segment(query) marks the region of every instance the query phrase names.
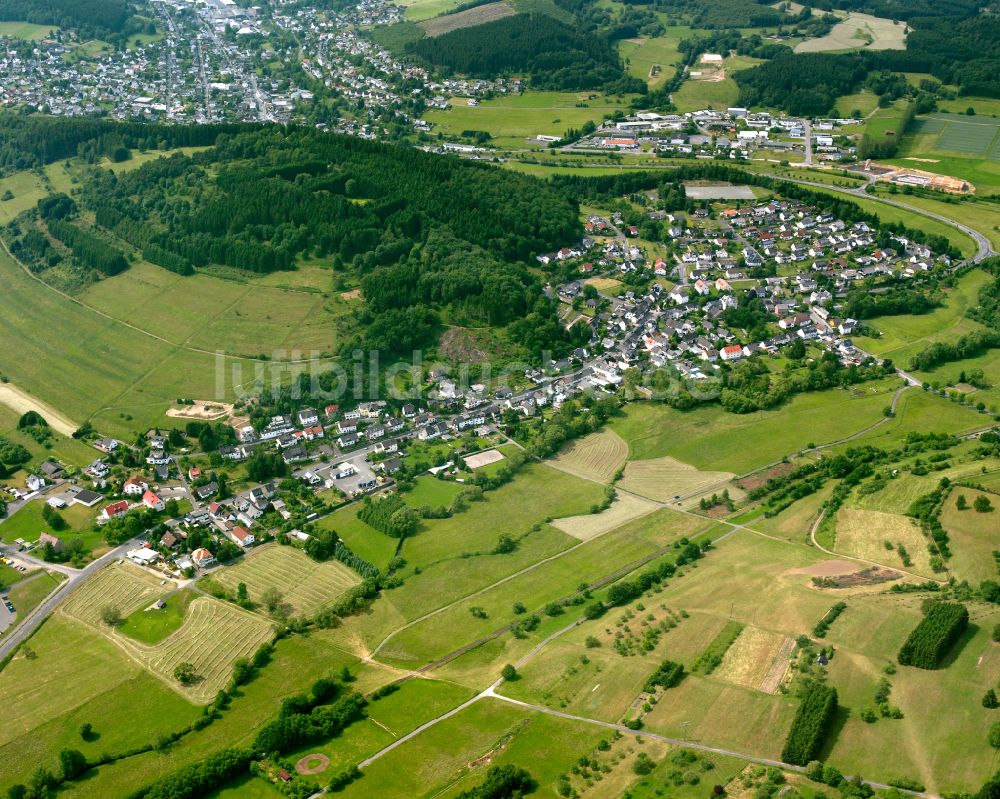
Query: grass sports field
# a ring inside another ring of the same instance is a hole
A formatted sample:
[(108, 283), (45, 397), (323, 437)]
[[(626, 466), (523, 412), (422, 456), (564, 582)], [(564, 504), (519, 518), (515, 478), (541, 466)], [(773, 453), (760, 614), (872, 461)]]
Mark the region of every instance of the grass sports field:
[(628, 455), (628, 445), (612, 430), (604, 429), (569, 443), (553, 460), (553, 465), (562, 470), (586, 479), (609, 483), (618, 470), (624, 463)]
[[(892, 162), (966, 179), (974, 184), (978, 194), (991, 194), (1000, 189), (1000, 121), (997, 117), (940, 112), (918, 118), (902, 142), (900, 158)], [(967, 105), (974, 106), (974, 102), (970, 100)]]
[(312, 615), (323, 607), (332, 603), (347, 590), (361, 581), (358, 575), (336, 560), (318, 564), (301, 551), (289, 546), (273, 545), (254, 550), (236, 564), (213, 573), (212, 578), (233, 593), (241, 582), (246, 584), (252, 602), (259, 603), (264, 592), (270, 589), (278, 590), (282, 594), (281, 603), (290, 615)]
[(490, 131), (497, 146), (524, 146), (525, 140), (540, 135), (561, 136), (568, 128), (578, 128), (588, 121), (600, 123), (603, 118), (617, 110), (627, 111), (629, 97), (607, 97), (594, 92), (566, 92), (528, 91), (520, 95), (503, 97), (483, 101), (477, 106), (468, 106), (465, 98), (455, 98), (448, 110), (429, 110), (423, 118), (447, 136), (459, 136), (465, 131)]

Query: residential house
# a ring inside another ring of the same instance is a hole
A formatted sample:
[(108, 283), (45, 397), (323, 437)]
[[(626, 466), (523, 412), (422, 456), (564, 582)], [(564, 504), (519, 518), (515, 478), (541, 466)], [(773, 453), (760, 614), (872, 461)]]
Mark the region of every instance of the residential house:
[(139, 476), (133, 476), (124, 482), (122, 490), (124, 494), (129, 495), (142, 496), (149, 488), (148, 483)]
[(165, 503), (157, 494), (152, 491), (147, 489), (142, 496), (142, 503), (151, 510), (158, 512), (162, 512), (165, 508)]

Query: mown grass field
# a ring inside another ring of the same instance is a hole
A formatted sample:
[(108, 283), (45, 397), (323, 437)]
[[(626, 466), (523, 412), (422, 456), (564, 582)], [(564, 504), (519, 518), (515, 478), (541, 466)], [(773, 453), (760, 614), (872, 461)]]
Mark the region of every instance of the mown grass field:
[[(241, 658), (249, 659), (261, 645), (271, 640), (274, 634), (271, 622), (228, 603), (207, 597), (197, 597), (189, 606), (184, 622), (176, 632), (153, 646), (141, 645), (117, 635), (116, 640), (134, 659), (190, 701), (199, 704), (208, 704), (229, 681), (234, 661)], [(196, 679), (191, 685), (181, 685), (173, 676), (175, 668), (183, 662), (194, 665)]]
[[(965, 579), (976, 585), (983, 580), (997, 580), (1000, 569), (995, 561), (992, 553), (1000, 548), (999, 522), (1000, 510), (1000, 495), (957, 486), (951, 492), (943, 505), (940, 519), (949, 536), (952, 555), (949, 565), (959, 579)], [(972, 507), (974, 500), (981, 495), (986, 496), (996, 510), (986, 513), (978, 513)], [(957, 499), (960, 495), (965, 497), (969, 509), (959, 511), (956, 505)], [(973, 481), (979, 482), (974, 476)]]
[(37, 41), (52, 35), (60, 29), (53, 25), (41, 25), (27, 22), (15, 21), (8, 21), (6, 22), (0, 22), (0, 36), (4, 36), (32, 41)]
[(668, 457), (628, 462), (620, 485), (625, 489), (657, 501), (673, 501), (677, 498), (688, 498), (705, 493), (720, 493), (727, 489), (734, 500), (742, 499), (744, 492), (729, 483), (734, 476), (731, 472), (699, 470), (674, 458)]
[(557, 519), (552, 522), (553, 526), (580, 540), (587, 540), (621, 526), (634, 519), (655, 511), (658, 506), (654, 503), (629, 494), (619, 493), (610, 507), (596, 514), (588, 514)]
[(602, 482), (609, 482), (628, 457), (628, 446), (613, 430), (603, 429), (568, 444), (553, 460), (553, 464), (558, 468), (586, 479)]
[(170, 583), (161, 586), (161, 581), (139, 567), (126, 563), (108, 565), (92, 577), (62, 605), (59, 611), (102, 632), (110, 632), (108, 627), (102, 620), (101, 615), (104, 608), (113, 608), (124, 618), (151, 604), (160, 596), (175, 587)]
[(63, 530), (56, 530), (42, 518), (42, 512), (46, 505), (46, 500), (42, 498), (27, 503), (0, 523), (0, 538), (6, 543), (10, 543), (19, 538), (32, 542), (37, 540), (41, 532), (47, 532), (68, 541), (82, 536), (88, 544), (103, 543), (103, 535), (87, 535), (93, 527), (97, 513), (97, 509), (74, 504), (57, 511), (68, 526)]
[(616, 110), (627, 110), (629, 97), (606, 97), (594, 92), (567, 92), (527, 91), (520, 95), (500, 97), (483, 101), (477, 106), (467, 106), (465, 98), (455, 98), (449, 110), (428, 110), (423, 117), (447, 136), (459, 136), (465, 130), (489, 131), (498, 146), (523, 146), (526, 139), (541, 135), (561, 136), (568, 128), (579, 128), (587, 121), (601, 122), (605, 115), (610, 115)]
[(703, 470), (718, 470), (740, 474), (794, 453), (810, 444), (821, 444), (834, 441), (870, 426), (881, 418), (883, 409), (898, 386), (898, 380), (886, 380), (855, 387), (855, 392), (840, 389), (797, 396), (778, 409), (742, 415), (731, 414), (718, 406), (708, 406), (687, 412), (677, 411), (664, 405), (644, 402), (629, 403), (622, 417), (612, 420), (610, 427), (629, 443), (631, 460), (643, 460), (669, 456)]
[(23, 446), (32, 454), (32, 459), (27, 465), (27, 471), (36, 468), (45, 460), (51, 457), (71, 466), (84, 467), (94, 460), (96, 451), (86, 444), (58, 433), (50, 428), (52, 435), (46, 442), (48, 446), (40, 444), (23, 430), (18, 430), (17, 425), (20, 413), (0, 403), (0, 436), (12, 442)]
[(258, 549), (248, 554), (236, 564), (214, 572), (211, 578), (234, 593), (239, 583), (245, 583), (252, 603), (260, 603), (262, 595), (271, 588), (280, 592), (282, 605), (289, 614), (309, 616), (333, 602), (351, 587), (361, 582), (359, 575), (337, 561), (316, 562), (299, 549), (275, 544)]

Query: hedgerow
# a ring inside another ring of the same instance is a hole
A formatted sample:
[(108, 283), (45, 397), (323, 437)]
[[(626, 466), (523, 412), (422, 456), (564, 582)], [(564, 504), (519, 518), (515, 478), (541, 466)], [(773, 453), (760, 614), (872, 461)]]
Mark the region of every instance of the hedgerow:
[(784, 762), (803, 766), (816, 758), (838, 706), (837, 689), (817, 683), (808, 688), (797, 711), (783, 749), (781, 757)]
[(909, 665), (927, 669), (935, 669), (939, 667), (944, 656), (965, 630), (968, 624), (969, 615), (966, 607), (958, 603), (937, 602), (931, 605), (927, 613), (910, 635), (899, 651), (898, 662), (902, 665)]

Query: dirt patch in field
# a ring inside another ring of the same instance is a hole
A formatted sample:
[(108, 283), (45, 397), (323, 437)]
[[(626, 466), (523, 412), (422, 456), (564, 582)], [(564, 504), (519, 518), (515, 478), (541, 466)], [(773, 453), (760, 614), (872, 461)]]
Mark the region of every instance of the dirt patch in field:
[(760, 472), (738, 481), (733, 482), (745, 491), (749, 492), (766, 484), (768, 480), (779, 477), (785, 476), (795, 469), (794, 465), (790, 463), (783, 463), (768, 470)]
[(487, 450), (487, 451), (471, 455), (465, 458), (465, 462), (468, 467), (474, 470), (499, 461), (503, 460), (505, 456), (497, 450)]
[(330, 761), (327, 756), (319, 753), (314, 753), (302, 757), (296, 764), (295, 768), (298, 773), (305, 776), (314, 775), (323, 772), (328, 768)]
[(358, 300), (362, 298), (362, 294), (361, 289), (355, 289), (341, 293), (340, 297), (342, 300), (349, 301)]
[(232, 414), (234, 406), (230, 403), (196, 400), (192, 404), (168, 409), (166, 413), (167, 417), (212, 421), (220, 420)]
[(575, 516), (557, 519), (552, 522), (553, 526), (582, 541), (589, 540), (601, 534), (621, 526), (628, 522), (657, 510), (658, 506), (654, 503), (628, 494), (621, 494), (610, 507), (600, 513)]
[(453, 14), (448, 14), (419, 23), (428, 37), (436, 37), (455, 30), (477, 26), (515, 15), (515, 10), (505, 2), (493, 2)]
[(15, 411), (19, 416), (29, 411), (35, 411), (43, 417), (52, 429), (66, 436), (71, 436), (80, 426), (52, 407), (28, 394), (10, 383), (0, 383), (0, 403)]
[(836, 577), (834, 581), (838, 588), (850, 588), (874, 585), (899, 579), (903, 576), (894, 570), (881, 567), (870, 567), (870, 568), (849, 574)]

